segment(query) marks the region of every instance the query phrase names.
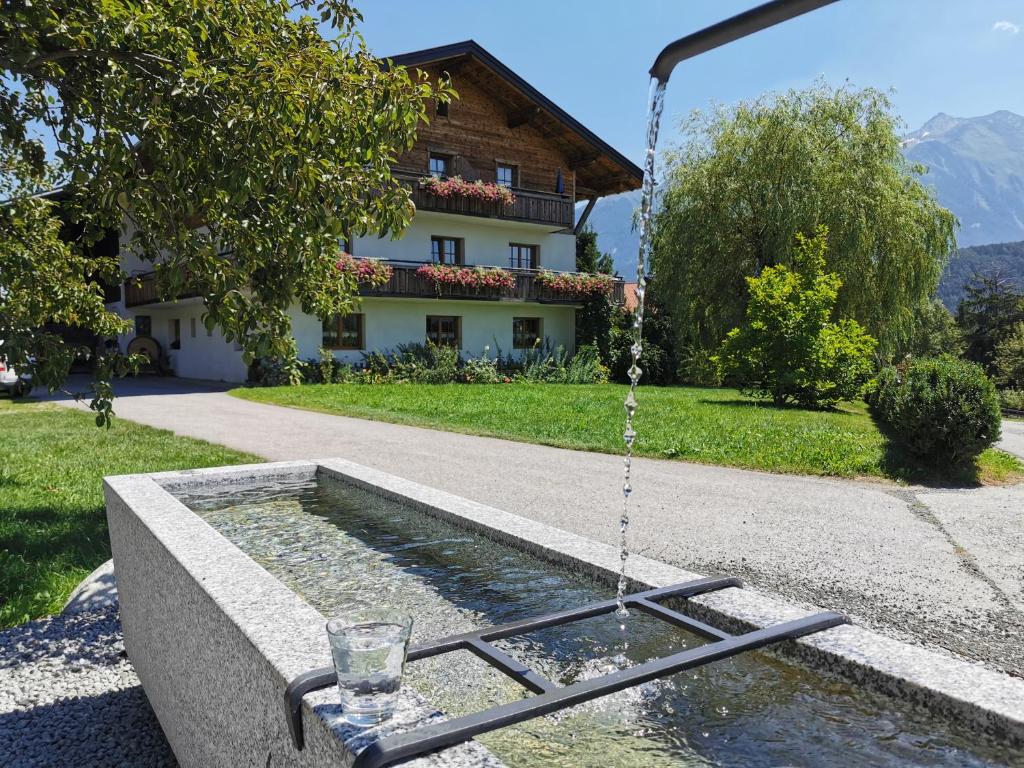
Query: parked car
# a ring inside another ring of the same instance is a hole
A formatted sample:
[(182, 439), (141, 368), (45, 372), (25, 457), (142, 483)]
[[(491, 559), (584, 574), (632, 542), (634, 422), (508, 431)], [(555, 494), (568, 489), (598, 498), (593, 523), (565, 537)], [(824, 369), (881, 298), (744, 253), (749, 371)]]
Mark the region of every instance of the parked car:
[(4, 359), (0, 356), (0, 391), (5, 391), (12, 397), (23, 397), (31, 391), (32, 387), (31, 379), (27, 374), (19, 375), (12, 367), (8, 366)]

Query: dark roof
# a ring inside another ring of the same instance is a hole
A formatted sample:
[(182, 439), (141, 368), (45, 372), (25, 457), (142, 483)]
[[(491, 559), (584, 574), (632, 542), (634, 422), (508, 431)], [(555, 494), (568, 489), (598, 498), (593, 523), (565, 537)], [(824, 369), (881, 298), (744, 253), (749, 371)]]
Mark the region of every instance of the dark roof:
[(492, 71), (567, 129), (578, 136), (594, 150), (610, 159), (621, 173), (624, 188), (615, 191), (638, 188), (643, 179), (643, 170), (540, 92), (472, 39), (460, 42), (390, 57), (386, 59), (396, 65), (415, 67), (463, 57), (471, 57)]

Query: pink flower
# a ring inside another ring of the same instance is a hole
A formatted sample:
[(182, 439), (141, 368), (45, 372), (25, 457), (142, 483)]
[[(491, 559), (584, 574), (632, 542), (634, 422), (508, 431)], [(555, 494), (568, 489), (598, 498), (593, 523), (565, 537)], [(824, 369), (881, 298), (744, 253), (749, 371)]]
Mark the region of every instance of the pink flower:
[(393, 267), (377, 259), (357, 259), (345, 252), (341, 252), (336, 266), (339, 271), (354, 276), (358, 283), (364, 283), (374, 286), (378, 286), (390, 280), (393, 274)]
[(462, 197), (501, 204), (506, 206), (515, 203), (515, 196), (509, 188), (502, 185), (483, 181), (467, 182), (459, 176), (455, 176), (443, 179), (432, 176), (420, 178), (420, 185), (429, 193), (444, 199), (455, 197)]
[(549, 271), (542, 271), (535, 276), (537, 282), (556, 293), (581, 296), (588, 296), (602, 294), (607, 295), (612, 292), (614, 285), (614, 280), (611, 276), (603, 274), (569, 273), (556, 274)]
[(434, 283), (435, 287), (439, 288), (443, 285), (455, 285), (478, 289), (484, 288), (504, 290), (513, 290), (516, 285), (516, 279), (514, 275), (500, 268), (491, 268), (477, 267), (471, 268), (440, 264), (424, 264), (417, 269), (417, 275)]

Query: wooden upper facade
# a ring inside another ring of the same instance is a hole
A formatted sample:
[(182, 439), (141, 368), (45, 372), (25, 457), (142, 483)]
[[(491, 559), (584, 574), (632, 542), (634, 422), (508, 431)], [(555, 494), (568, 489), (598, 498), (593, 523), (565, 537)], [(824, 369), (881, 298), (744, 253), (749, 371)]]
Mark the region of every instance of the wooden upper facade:
[[(572, 228), (575, 202), (640, 188), (643, 171), (591, 132), (474, 42), (469, 41), (390, 58), (389, 63), (422, 70), (434, 81), (446, 72), (459, 96), (448, 105), (430, 105), (430, 122), (419, 125), (416, 143), (395, 165), (396, 176), (410, 184), (417, 208), (480, 216), (492, 216)], [(444, 175), (511, 186), (517, 201), (510, 207), (457, 198), (440, 199), (418, 188), (416, 181), (432, 171), (441, 168)]]

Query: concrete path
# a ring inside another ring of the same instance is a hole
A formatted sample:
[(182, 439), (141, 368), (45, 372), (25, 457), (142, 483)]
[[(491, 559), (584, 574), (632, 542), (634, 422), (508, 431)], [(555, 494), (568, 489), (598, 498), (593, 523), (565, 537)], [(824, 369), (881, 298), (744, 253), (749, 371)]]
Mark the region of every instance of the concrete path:
[[(634, 498), (639, 504), (630, 533), (633, 548), (648, 556), (702, 573), (734, 573), (756, 586), (807, 603), (848, 612), (861, 623), (903, 639), (945, 649), (1017, 675), (1024, 673), (1024, 487), (939, 490), (782, 475), (642, 458), (635, 462)], [(243, 401), (225, 394), (220, 386), (170, 379), (141, 379), (123, 383), (115, 406), (118, 416), (257, 454), (272, 460), (343, 457), (608, 543), (617, 542), (622, 458), (334, 416)]]
[(1024, 420), (1016, 420), (1004, 419), (1002, 423), (1002, 437), (998, 445), (999, 448), (1024, 459)]

